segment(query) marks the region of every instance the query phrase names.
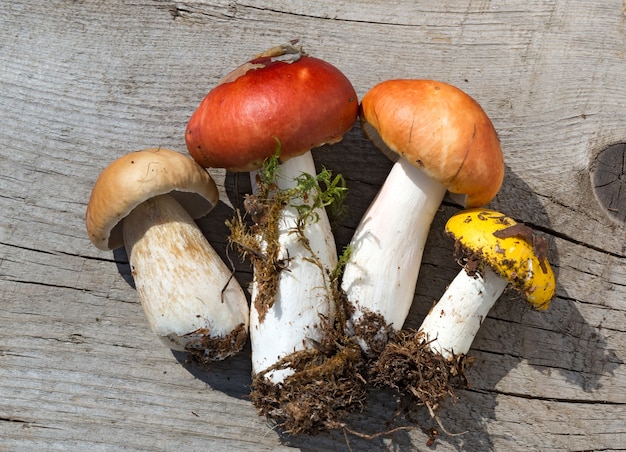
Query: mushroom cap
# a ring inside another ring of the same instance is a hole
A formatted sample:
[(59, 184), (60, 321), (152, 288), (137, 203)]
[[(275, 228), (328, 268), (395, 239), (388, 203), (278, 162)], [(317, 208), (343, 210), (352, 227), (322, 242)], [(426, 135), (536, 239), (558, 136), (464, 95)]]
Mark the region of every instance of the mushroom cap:
[(153, 197), (169, 193), (185, 208), (192, 218), (200, 218), (212, 210), (218, 202), (218, 191), (215, 183), (206, 170), (194, 162), (191, 158), (172, 150), (161, 148), (153, 148), (129, 153), (116, 160), (103, 170), (94, 185), (86, 211), (86, 227), (91, 242), (100, 250), (111, 250), (124, 245), (122, 221), (137, 205)]
[[(480, 262), (490, 266), (495, 273), (506, 279), (538, 310), (546, 310), (555, 294), (555, 277), (546, 257), (540, 254), (548, 250), (534, 249), (533, 236), (529, 237), (523, 231), (532, 232), (530, 228), (497, 211), (476, 208), (462, 211), (450, 217), (445, 227), (446, 232), (454, 238), (468, 257), (468, 262)], [(516, 228), (508, 229), (516, 225)]]
[(186, 143), (190, 154), (201, 166), (225, 168), (230, 171), (252, 171), (261, 167), (265, 159), (275, 154), (278, 140), (281, 146), (280, 157), (282, 161), (302, 154), (315, 147), (339, 142), (347, 131), (353, 126), (358, 114), (358, 99), (353, 86), (343, 73), (325, 61), (304, 55), (299, 52), (285, 55), (273, 54), (256, 58), (234, 70), (208, 93), (190, 119), (186, 129)]
[(433, 178), (442, 183), (450, 192), (466, 195), (466, 207), (483, 206), (493, 199), (499, 190), (504, 176), (504, 163), (498, 136), (488, 116), (475, 100), (458, 88), (442, 82), (430, 80), (388, 80), (375, 86), (363, 97), (361, 105), (361, 124), (367, 136), (384, 152), (389, 150), (398, 154)]

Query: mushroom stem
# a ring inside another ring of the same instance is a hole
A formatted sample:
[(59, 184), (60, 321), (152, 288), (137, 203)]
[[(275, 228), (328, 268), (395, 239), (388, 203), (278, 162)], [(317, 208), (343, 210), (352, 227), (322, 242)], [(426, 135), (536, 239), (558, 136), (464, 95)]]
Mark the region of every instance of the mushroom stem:
[(367, 313), (380, 314), (387, 325), (399, 330), (403, 325), (412, 303), (424, 247), (432, 221), (446, 192), (445, 186), (401, 158), (394, 165), (385, 182), (357, 228), (350, 244), (351, 256), (344, 269), (342, 287), (355, 309), (351, 319), (352, 326), (364, 352), (369, 352), (373, 341), (386, 343), (385, 331), (381, 330), (371, 338), (360, 337), (358, 324)]
[(438, 353), (447, 359), (451, 359), (456, 355), (466, 355), (480, 327), (491, 308), (507, 286), (508, 281), (498, 275), (486, 265), (483, 271), (474, 275), (469, 275), (464, 269), (457, 275), (439, 301), (433, 307), (424, 320), (419, 330), (429, 344), (431, 351)]
[(171, 195), (161, 195), (145, 201), (136, 207), (124, 220), (123, 229), (124, 241), (137, 291), (151, 328), (164, 343), (174, 350), (184, 351), (203, 350), (206, 358), (219, 360), (238, 352), (247, 340), (248, 308), (245, 294), (224, 263), (210, 245), (196, 224), (184, 208)]
[[(253, 281), (250, 327), (253, 374), (259, 374), (294, 352), (314, 347), (316, 343), (321, 342), (329, 325), (332, 325), (335, 310), (328, 273), (337, 266), (337, 253), (328, 218), (323, 207), (315, 210), (320, 219), (314, 222), (308, 221), (298, 233), (298, 212), (292, 205), (285, 205), (281, 212), (278, 241), (280, 246), (279, 259), (286, 264), (280, 271), (277, 288), (273, 303), (270, 307), (258, 306), (256, 302), (260, 287)], [(275, 183), (280, 191), (290, 189), (297, 185), (295, 179), (305, 173), (314, 175), (316, 171), (311, 153), (307, 152), (300, 156), (292, 158), (281, 164)], [(292, 368), (270, 370), (264, 377), (276, 385), (294, 372)]]

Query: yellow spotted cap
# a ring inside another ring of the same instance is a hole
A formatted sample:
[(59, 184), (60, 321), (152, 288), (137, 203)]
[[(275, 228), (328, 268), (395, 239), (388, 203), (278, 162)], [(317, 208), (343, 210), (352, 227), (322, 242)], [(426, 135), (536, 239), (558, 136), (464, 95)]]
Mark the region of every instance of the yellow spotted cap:
[(555, 277), (547, 258), (547, 246), (541, 237), (536, 236), (530, 228), (497, 211), (485, 209), (471, 209), (462, 211), (451, 217), (445, 227), (446, 232), (455, 239), (465, 252), (487, 264), (500, 276), (509, 280), (518, 291), (538, 310), (546, 310), (555, 294)]

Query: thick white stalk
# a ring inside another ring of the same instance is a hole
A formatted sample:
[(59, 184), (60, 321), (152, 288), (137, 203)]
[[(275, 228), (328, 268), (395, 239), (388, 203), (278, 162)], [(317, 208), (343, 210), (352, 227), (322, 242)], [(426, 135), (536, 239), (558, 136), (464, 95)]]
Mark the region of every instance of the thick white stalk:
[[(259, 288), (253, 283), (250, 329), (253, 373), (260, 373), (291, 353), (313, 347), (315, 343), (321, 341), (325, 333), (323, 319), (332, 322), (335, 307), (330, 292), (330, 283), (327, 271), (335, 269), (337, 262), (336, 249), (328, 218), (323, 208), (316, 210), (320, 221), (308, 223), (303, 232), (309, 241), (311, 250), (315, 256), (303, 245), (295, 232), (297, 216), (297, 210), (288, 205), (283, 209), (279, 229), (280, 252), (278, 258), (284, 260), (286, 268), (280, 272), (277, 291), (273, 303), (261, 321), (254, 302)], [(280, 165), (276, 184), (282, 191), (296, 186), (295, 179), (305, 173), (315, 176), (316, 172), (311, 152), (307, 152), (301, 156), (293, 158)], [(294, 372), (290, 368), (269, 372), (265, 377), (276, 385)], [(315, 264), (311, 259), (316, 260), (323, 268)]]
[[(397, 330), (402, 327), (412, 303), (425, 244), (433, 218), (446, 192), (446, 187), (405, 160), (401, 159), (395, 163), (386, 180), (358, 226), (350, 244), (352, 251), (351, 258), (344, 270), (342, 287), (355, 309), (352, 322), (358, 322), (366, 311), (381, 314), (387, 323)], [(361, 343), (362, 347), (367, 351), (367, 344)]]
[(470, 276), (464, 269), (454, 279), (438, 302), (427, 315), (420, 328), (426, 341), (430, 341), (430, 349), (449, 359), (454, 355), (467, 354), (476, 334), (491, 308), (504, 290), (508, 283), (506, 279), (500, 277), (486, 266), (481, 275)]
[(196, 224), (183, 207), (170, 195), (160, 195), (139, 205), (125, 218), (123, 227), (124, 239), (137, 291), (151, 328), (164, 343), (174, 350), (202, 350), (206, 347), (216, 347), (220, 350), (206, 349), (207, 356), (213, 359), (222, 359), (237, 352), (245, 343), (249, 318), (249, 310), (245, 294), (227, 267), (210, 245)]

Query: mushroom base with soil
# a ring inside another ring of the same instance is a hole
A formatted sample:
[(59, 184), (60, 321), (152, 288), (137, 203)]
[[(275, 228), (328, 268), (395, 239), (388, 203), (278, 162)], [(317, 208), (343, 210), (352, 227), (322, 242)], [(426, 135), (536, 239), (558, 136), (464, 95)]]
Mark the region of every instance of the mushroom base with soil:
[(456, 400), (455, 390), (469, 387), (464, 372), (475, 359), (467, 355), (476, 334), (491, 308), (507, 286), (507, 281), (496, 274), (487, 267), (471, 275), (464, 270), (457, 275), (437, 304), (432, 307), (419, 329), (402, 331), (393, 336), (376, 361), (371, 371), (371, 379), (373, 383), (394, 389), (402, 396), (404, 402), (410, 404), (425, 405), (444, 431), (438, 415), (446, 399)]
[(139, 204), (124, 220), (124, 241), (137, 291), (151, 328), (166, 345), (175, 350), (199, 353), (203, 359), (221, 360), (241, 350), (247, 339), (248, 309), (246, 298), (230, 271), (216, 253), (185, 209), (171, 195), (161, 195)]
[(433, 418), (437, 418), (443, 401), (448, 398), (456, 400), (455, 390), (469, 387), (464, 372), (474, 359), (463, 355), (453, 355), (449, 358), (445, 357), (431, 349), (430, 344), (420, 330), (403, 330), (396, 333), (375, 361), (370, 370), (369, 380), (375, 385), (392, 388), (400, 394), (404, 403), (410, 407), (414, 405), (425, 405)]
[(316, 175), (312, 155), (308, 152), (278, 165), (278, 154), (268, 160), (255, 178), (256, 192), (246, 198), (245, 207), (253, 222), (247, 225), (239, 214), (230, 223), (231, 234), (230, 239), (253, 264), (254, 274), (250, 327), (251, 335), (253, 378), (251, 398), (260, 415), (267, 417), (284, 432), (292, 434), (311, 434), (341, 426), (340, 420), (349, 412), (362, 407), (365, 393), (360, 347), (343, 336), (346, 315), (337, 285), (337, 254), (328, 219), (320, 198), (337, 189), (329, 172)]
[(427, 406), (434, 418), (440, 409), (443, 400), (449, 397), (455, 400), (454, 389), (468, 387), (464, 372), (474, 359), (467, 355), (476, 334), (491, 308), (507, 286), (507, 281), (496, 274), (487, 267), (472, 275), (463, 270), (455, 278), (439, 301), (431, 309), (418, 330), (407, 330), (396, 334), (381, 353), (372, 371), (372, 379), (377, 384), (392, 388), (416, 402)]
[(546, 310), (555, 292), (555, 279), (546, 257), (547, 245), (542, 237), (535, 234), (530, 228), (498, 212), (486, 209), (471, 209), (454, 214), (446, 223), (446, 232), (456, 239), (455, 254), (464, 267), (450, 284), (441, 298), (431, 309), (418, 331), (410, 331), (400, 334), (382, 352), (374, 370), (374, 381), (389, 386), (427, 406), (435, 418), (444, 398), (453, 394), (448, 383), (452, 377), (466, 385), (463, 369), (473, 361), (467, 355), (478, 331), (490, 310), (510, 283), (535, 309)]
[(389, 332), (401, 330), (412, 304), (423, 252), (431, 223), (446, 193), (445, 186), (405, 160), (400, 158), (394, 165), (381, 189), (361, 221), (350, 243), (351, 255), (343, 273), (342, 286), (353, 309), (348, 325), (348, 334), (355, 336), (367, 354), (374, 356), (387, 344)]
[[(330, 333), (325, 342), (312, 349), (300, 350), (289, 355), (273, 366), (253, 376), (251, 399), (259, 414), (267, 418), (284, 433), (295, 435), (312, 435), (324, 431), (347, 428), (344, 419), (351, 413), (362, 410), (366, 400), (366, 371), (360, 348), (356, 343), (347, 342), (344, 337), (337, 336), (335, 341)], [(287, 368), (292, 373), (279, 384), (275, 384), (268, 379), (265, 374), (272, 371)], [(329, 332), (336, 334), (337, 328), (329, 327)]]

